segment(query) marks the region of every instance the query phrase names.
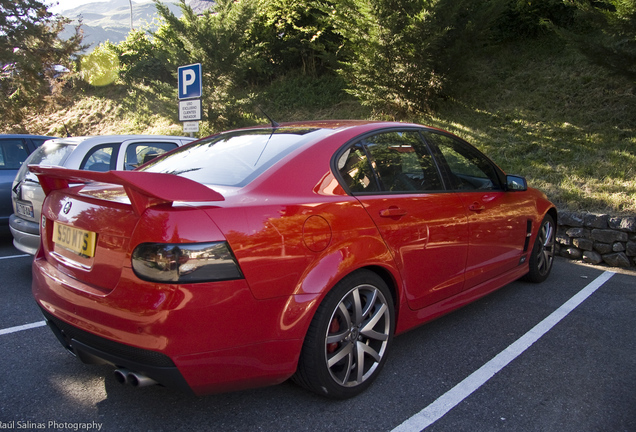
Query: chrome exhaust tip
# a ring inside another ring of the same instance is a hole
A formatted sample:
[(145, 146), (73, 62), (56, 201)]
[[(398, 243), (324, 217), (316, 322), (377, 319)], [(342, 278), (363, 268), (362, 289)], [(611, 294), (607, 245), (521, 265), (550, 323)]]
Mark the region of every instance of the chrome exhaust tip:
[(114, 376), (117, 382), (121, 384), (126, 384), (128, 380), (127, 379), (127, 378), (130, 373), (130, 371), (126, 369), (121, 368), (114, 370)]
[(142, 374), (135, 372), (129, 372), (126, 378), (126, 382), (130, 385), (134, 387), (144, 387), (148, 386), (157, 385), (157, 381)]

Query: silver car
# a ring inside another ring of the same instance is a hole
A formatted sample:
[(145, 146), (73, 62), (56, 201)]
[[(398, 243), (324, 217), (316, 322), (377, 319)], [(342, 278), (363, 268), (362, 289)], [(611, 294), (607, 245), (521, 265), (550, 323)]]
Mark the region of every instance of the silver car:
[(34, 256), (40, 243), (39, 233), (41, 210), (44, 198), (44, 193), (39, 184), (37, 177), (28, 170), (29, 164), (39, 164), (94, 171), (131, 170), (164, 153), (194, 140), (193, 138), (173, 136), (135, 135), (114, 135), (105, 136), (61, 138), (48, 141), (29, 156), (22, 165), (13, 183), (12, 190), (12, 198), (14, 214), (10, 216), (9, 223), (14, 245), (19, 250)]

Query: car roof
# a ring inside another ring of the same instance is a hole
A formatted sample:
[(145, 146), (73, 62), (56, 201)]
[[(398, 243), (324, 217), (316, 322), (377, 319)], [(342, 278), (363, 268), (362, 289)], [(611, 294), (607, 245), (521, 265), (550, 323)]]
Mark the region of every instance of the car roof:
[[(394, 121), (370, 120), (317, 120), (313, 121), (304, 121), (282, 122), (273, 128), (278, 130), (293, 129), (329, 129), (335, 132), (344, 130), (354, 128), (360, 133), (383, 129), (398, 128), (410, 128), (425, 129), (437, 131), (442, 130), (435, 127), (420, 124)], [(221, 134), (261, 129), (272, 129), (272, 125), (267, 125), (262, 125), (236, 129), (221, 132)]]
[[(332, 129), (342, 129), (360, 126), (393, 127), (414, 126), (423, 127), (420, 125), (398, 122), (384, 121), (362, 120), (313, 120), (309, 121), (304, 121), (282, 122), (275, 127), (275, 129), (293, 128)], [(237, 129), (235, 130), (263, 129), (272, 128), (272, 126), (267, 124), (262, 124), (262, 125)], [(222, 132), (233, 132), (232, 130)]]
[(51, 139), (55, 139), (56, 137), (40, 135), (24, 134), (0, 134), (0, 138), (40, 138)]
[(89, 136), (67, 137), (54, 139), (53, 142), (60, 144), (71, 144), (78, 145), (85, 142), (91, 144), (97, 144), (117, 142), (121, 142), (129, 140), (186, 140), (190, 141), (194, 140), (193, 138), (181, 136), (155, 135), (102, 135), (98, 136)]

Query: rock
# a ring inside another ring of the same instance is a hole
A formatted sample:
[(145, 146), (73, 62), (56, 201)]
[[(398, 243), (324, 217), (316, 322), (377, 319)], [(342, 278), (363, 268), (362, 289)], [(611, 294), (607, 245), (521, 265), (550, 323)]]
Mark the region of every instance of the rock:
[(571, 228), (567, 230), (566, 231), (566, 235), (572, 238), (576, 238), (585, 237), (586, 230), (583, 228)]
[(592, 251), (594, 248), (594, 242), (591, 240), (583, 238), (575, 238), (572, 240), (572, 244), (576, 247), (582, 250), (587, 251)]
[(622, 220), (622, 218), (618, 217), (610, 217), (608, 220), (608, 227), (611, 229), (620, 229), (620, 225)]
[(604, 243), (612, 244), (617, 241), (624, 242), (628, 242), (628, 234), (624, 232), (617, 231), (609, 229), (593, 229), (591, 232), (591, 238), (596, 241)]
[(609, 215), (604, 215), (586, 214), (584, 218), (584, 225), (587, 227), (603, 229), (608, 228)]
[(612, 245), (612, 251), (615, 252), (624, 252), (625, 250), (625, 246), (624, 244), (620, 242), (617, 242)]
[(582, 227), (584, 223), (584, 219), (582, 215), (578, 213), (568, 212), (559, 212), (559, 218), (558, 223), (561, 225), (573, 227)]
[(608, 220), (608, 227), (610, 228), (632, 233), (636, 232), (636, 217), (613, 217)]
[(603, 259), (606, 264), (613, 267), (629, 267), (631, 263), (628, 257), (622, 252), (617, 253), (604, 255), (603, 254)]
[(602, 256), (598, 253), (593, 251), (585, 251), (583, 254), (583, 260), (584, 262), (596, 265), (601, 263), (603, 260)]
[(557, 235), (555, 238), (555, 239), (557, 243), (562, 245), (569, 246), (572, 244), (570, 237), (569, 237), (566, 235), (561, 235), (557, 234)]
[(580, 249), (573, 247), (569, 247), (567, 248), (563, 248), (561, 252), (562, 256), (567, 257), (565, 258), (573, 259), (577, 260), (582, 258), (582, 252)]
[(626, 218), (622, 218), (620, 229), (631, 233), (635, 233), (636, 231), (636, 217), (624, 217)]
[(612, 252), (612, 246), (611, 244), (603, 243), (595, 243), (594, 245), (594, 249), (602, 255), (605, 254)]

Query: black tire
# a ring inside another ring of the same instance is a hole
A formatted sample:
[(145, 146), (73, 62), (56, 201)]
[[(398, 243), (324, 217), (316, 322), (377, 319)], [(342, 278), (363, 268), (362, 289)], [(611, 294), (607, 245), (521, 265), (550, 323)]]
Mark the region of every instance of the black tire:
[(345, 399), (358, 395), (369, 387), (378, 375), (386, 360), (395, 327), (394, 307), (391, 294), (385, 282), (376, 274), (367, 270), (360, 270), (345, 277), (327, 295), (319, 307), (309, 327), (302, 349), (294, 381), (304, 387), (318, 394), (332, 398)]
[(556, 223), (551, 215), (546, 215), (542, 222), (537, 235), (529, 261), (529, 273), (525, 276), (525, 280), (535, 283), (539, 283), (545, 281), (549, 275), (552, 268), (555, 252)]

